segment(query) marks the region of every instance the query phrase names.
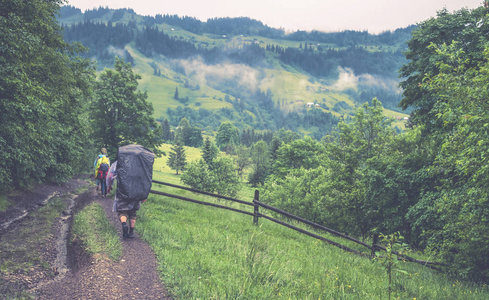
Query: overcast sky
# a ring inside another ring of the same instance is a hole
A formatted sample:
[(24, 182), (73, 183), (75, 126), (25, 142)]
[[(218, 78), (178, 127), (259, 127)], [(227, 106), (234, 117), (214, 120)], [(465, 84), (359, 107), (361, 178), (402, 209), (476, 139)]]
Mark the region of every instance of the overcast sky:
[(367, 30), (371, 33), (378, 33), (388, 30), (392, 30), (414, 24), (435, 16), (437, 11), (445, 7), (451, 12), (465, 7), (471, 9), (482, 5), (483, 0), (245, 0), (141, 0), (68, 0), (68, 4), (79, 8), (83, 11), (101, 6), (115, 9), (120, 8), (131, 8), (140, 15), (171, 14), (194, 17), (203, 21), (216, 17), (249, 17), (261, 21), (272, 28), (283, 28), (288, 31), (303, 30), (338, 31), (347, 30)]

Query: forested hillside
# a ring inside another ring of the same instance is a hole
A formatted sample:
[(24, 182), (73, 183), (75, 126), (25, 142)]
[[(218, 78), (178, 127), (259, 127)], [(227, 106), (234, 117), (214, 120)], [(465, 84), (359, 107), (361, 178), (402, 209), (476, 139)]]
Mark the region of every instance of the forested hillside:
[[(150, 100), (156, 108), (155, 115), (162, 123), (166, 117), (172, 126), (177, 127), (183, 111), (192, 124), (206, 130), (208, 135), (217, 130), (220, 122), (229, 120), (240, 129), (275, 130), (282, 128), (321, 139), (338, 123), (339, 118), (351, 115), (355, 107), (376, 97), (381, 101), (386, 108), (398, 111), (397, 116), (404, 117), (397, 105), (400, 100), (400, 91), (397, 87), (399, 69), (405, 61), (403, 52), (413, 27), (372, 35), (365, 32), (346, 31), (337, 33), (307, 32), (298, 31), (288, 35), (281, 29), (270, 28), (259, 21), (246, 18), (216, 18), (203, 22), (194, 18), (173, 15), (139, 16), (130, 9), (113, 10), (101, 7), (83, 12), (71, 6), (62, 7), (59, 20), (64, 26), (64, 35), (67, 41), (79, 41), (89, 49), (83, 56), (97, 60), (99, 68), (111, 65), (116, 55), (123, 58), (144, 76)], [(403, 128), (404, 122), (396, 122), (396, 126)]]

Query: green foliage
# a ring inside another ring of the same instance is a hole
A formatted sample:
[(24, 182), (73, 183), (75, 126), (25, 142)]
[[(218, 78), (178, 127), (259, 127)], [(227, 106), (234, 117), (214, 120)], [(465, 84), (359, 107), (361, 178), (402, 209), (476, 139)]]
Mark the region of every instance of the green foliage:
[(440, 130), (444, 127), (440, 119), (436, 118), (436, 110), (432, 110), (438, 101), (436, 94), (421, 85), (427, 77), (435, 76), (440, 73), (439, 62), (447, 59), (428, 46), (432, 44), (437, 46), (448, 45), (458, 43), (463, 51), (462, 58), (469, 67), (475, 67), (483, 58), (483, 51), (488, 40), (489, 27), (487, 25), (487, 10), (481, 7), (473, 10), (463, 9), (450, 13), (445, 8), (439, 11), (436, 18), (431, 18), (421, 23), (412, 33), (412, 37), (408, 43), (409, 50), (405, 54), (409, 62), (400, 68), (400, 75), (406, 79), (399, 84), (404, 90), (400, 106), (405, 109), (411, 106), (414, 110), (410, 120), (416, 124), (424, 124), (427, 131), (432, 132), (436, 130)]
[(64, 42), (60, 27), (55, 18), (62, 1), (43, 1), (35, 0), (30, 2), (20, 1), (8, 1), (2, 5), (2, 12), (0, 16), (0, 82), (0, 149), (0, 190), (12, 188), (26, 187), (33, 182), (48, 180), (60, 182), (76, 173), (87, 169), (87, 163), (91, 154), (89, 138), (90, 132), (87, 122), (87, 99), (90, 99), (90, 86), (94, 76), (92, 64), (87, 61), (79, 59), (73, 56), (82, 49), (77, 45), (69, 45)]
[(238, 176), (242, 176), (242, 175), (244, 171), (251, 163), (251, 156), (250, 149), (244, 145), (240, 145), (236, 147), (234, 159), (237, 169)]
[(182, 140), (180, 138), (176, 138), (174, 144), (171, 149), (170, 155), (167, 162), (168, 166), (172, 169), (175, 170), (177, 175), (179, 174), (179, 171), (184, 171), (187, 164), (185, 152), (185, 148), (184, 148)]
[(162, 124), (162, 138), (163, 142), (168, 142), (166, 143), (173, 141), (174, 137), (174, 133), (171, 130), (170, 125), (167, 118), (166, 120), (166, 117)]
[(322, 156), (326, 153), (323, 145), (309, 137), (302, 139), (298, 139), (286, 144), (284, 144), (276, 150), (275, 154), (276, 158), (273, 165), (273, 174), (280, 178), (284, 178), (291, 170), (300, 168), (309, 169), (317, 168), (321, 164)]
[(215, 159), (212, 165), (212, 171), (214, 176), (214, 180), (217, 193), (221, 195), (226, 195), (232, 197), (236, 196), (241, 187), (241, 182), (239, 177), (236, 172), (234, 164), (232, 159), (227, 157), (220, 157)]
[(224, 195), (232, 197), (236, 196), (241, 187), (240, 179), (236, 172), (234, 164), (232, 159), (227, 157), (212, 158), (211, 164), (202, 159), (196, 162), (190, 163), (186, 169), (186, 172), (182, 175), (181, 180), (184, 184), (188, 185), (195, 189), (213, 193), (215, 192), (220, 195)]
[(388, 147), (393, 140), (394, 132), (390, 125), (390, 121), (383, 116), (383, 108), (378, 100), (373, 99), (371, 106), (367, 103), (357, 110), (356, 114), (351, 123), (341, 122), (333, 136), (328, 137), (322, 144), (311, 139), (295, 140), (287, 144), (282, 145), (277, 151), (272, 175), (265, 185), (264, 199), (269, 203), (290, 212), (344, 232), (365, 237), (369, 231), (378, 225), (378, 216), (369, 204), (373, 201), (368, 192), (372, 183), (369, 176), (370, 164), (371, 160), (381, 160), (389, 154)]
[(219, 150), (215, 144), (215, 143), (210, 140), (209, 137), (206, 137), (203, 147), (202, 152), (202, 158), (206, 163), (207, 165), (212, 166), (214, 159), (216, 159), (219, 152)]
[(153, 108), (151, 104), (146, 101), (147, 97), (147, 92), (138, 91), (138, 80), (141, 76), (133, 72), (130, 64), (121, 59), (117, 58), (115, 62), (115, 69), (105, 69), (96, 83), (95, 90), (96, 95), (95, 100), (92, 105), (92, 115), (94, 136), (99, 145), (104, 145), (109, 151), (115, 153), (118, 147), (131, 143), (140, 144), (152, 150), (158, 156), (161, 154), (157, 147), (160, 145), (161, 127), (153, 118)]
[(227, 122), (226, 123), (222, 123), (219, 128), (216, 135), (216, 144), (219, 148), (222, 151), (226, 149), (226, 147), (232, 147), (237, 144), (239, 143), (239, 133), (238, 129), (232, 124)]
[(175, 134), (179, 136), (182, 140), (185, 146), (196, 147), (196, 148), (201, 147), (203, 142), (202, 131), (200, 128), (191, 126), (187, 118), (182, 118), (179, 123), (179, 125), (177, 129)]
[(181, 182), (195, 189), (211, 193), (215, 191), (216, 187), (213, 177), (215, 173), (209, 167), (209, 166), (205, 160), (201, 159), (199, 161), (190, 163), (186, 168), (186, 172), (182, 174), (181, 178)]
[(270, 172), (270, 158), (268, 144), (264, 141), (259, 141), (252, 145), (250, 152), (252, 170), (248, 178), (248, 182), (253, 186), (257, 186), (264, 183), (266, 179)]
[(409, 274), (404, 270), (400, 269), (400, 258), (399, 254), (395, 259), (393, 251), (397, 252), (401, 255), (405, 253), (407, 249), (407, 245), (401, 242), (404, 238), (399, 234), (401, 233), (397, 232), (396, 233), (388, 235), (379, 234), (382, 242), (386, 243), (386, 256), (380, 256), (380, 253), (376, 252), (376, 258), (385, 266), (388, 277), (388, 299), (390, 300), (392, 292), (393, 286), (392, 272), (395, 271), (396, 273)]
[[(434, 96), (435, 103), (432, 108), (432, 112), (442, 127), (431, 135), (439, 147), (435, 148), (436, 157), (431, 166), (431, 172), (437, 176), (438, 192), (431, 202), (420, 202), (424, 205), (430, 204), (435, 208), (421, 215), (434, 225), (425, 224), (423, 228), (430, 248), (451, 265), (452, 272), (473, 280), (489, 281), (489, 261), (486, 255), (480, 255), (489, 251), (489, 222), (489, 214), (487, 210), (489, 194), (489, 164), (486, 157), (489, 137), (487, 131), (489, 120), (487, 100), (488, 96), (489, 64), (487, 58), (481, 59), (477, 65), (467, 59), (462, 44), (455, 42), (450, 45), (431, 46), (431, 50), (440, 58), (437, 64), (440, 73), (433, 76), (427, 76), (421, 87)], [(487, 57), (489, 50), (484, 50), (481, 55)]]

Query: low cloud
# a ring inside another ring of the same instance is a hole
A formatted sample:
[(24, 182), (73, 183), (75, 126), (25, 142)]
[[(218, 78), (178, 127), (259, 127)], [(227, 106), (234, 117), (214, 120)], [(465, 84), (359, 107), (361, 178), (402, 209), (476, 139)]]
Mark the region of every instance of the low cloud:
[(254, 92), (258, 89), (260, 71), (243, 64), (224, 63), (213, 65), (208, 65), (200, 58), (194, 58), (189, 60), (174, 60), (173, 63), (175, 64), (176, 68), (183, 72), (187, 77), (201, 85), (206, 84), (210, 86), (222, 85), (223, 84), (231, 85)]
[(398, 86), (398, 81), (391, 79), (386, 79), (381, 77), (368, 74), (355, 75), (352, 69), (346, 68), (338, 67), (339, 77), (332, 87), (334, 89), (339, 91), (343, 91), (349, 89), (355, 89), (360, 86), (376, 87), (379, 88), (397, 93), (402, 92)]
[(120, 58), (124, 58), (125, 56), (125, 50), (121, 48), (116, 48), (111, 45), (107, 49), (109, 53), (114, 54), (120, 57)]

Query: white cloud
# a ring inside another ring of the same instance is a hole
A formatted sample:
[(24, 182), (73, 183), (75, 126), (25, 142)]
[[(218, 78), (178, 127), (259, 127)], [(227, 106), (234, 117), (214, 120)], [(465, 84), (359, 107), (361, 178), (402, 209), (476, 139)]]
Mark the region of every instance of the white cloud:
[(211, 86), (225, 82), (233, 82), (241, 88), (243, 88), (255, 92), (258, 87), (259, 79), (259, 71), (243, 64), (224, 63), (213, 65), (208, 65), (200, 58), (193, 58), (186, 60), (174, 60), (173, 63), (178, 67), (183, 69), (187, 77), (195, 81), (200, 85), (207, 84)]
[(339, 91), (344, 91), (348, 89), (356, 89), (360, 85), (364, 86), (375, 87), (381, 88), (385, 90), (389, 90), (398, 93), (401, 91), (396, 80), (392, 79), (387, 79), (372, 75), (368, 74), (355, 75), (352, 69), (346, 68), (338, 67), (339, 77), (337, 81), (333, 84), (332, 88)]

